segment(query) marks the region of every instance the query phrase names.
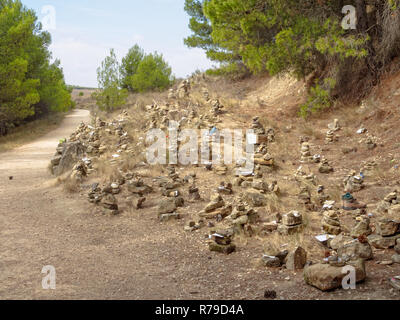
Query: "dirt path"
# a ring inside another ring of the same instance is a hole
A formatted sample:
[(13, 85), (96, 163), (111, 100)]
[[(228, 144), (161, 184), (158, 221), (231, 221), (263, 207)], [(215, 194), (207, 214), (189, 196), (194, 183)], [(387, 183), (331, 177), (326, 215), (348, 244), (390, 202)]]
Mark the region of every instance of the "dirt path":
[[(161, 224), (157, 219), (153, 203), (142, 211), (134, 213), (124, 212), (119, 217), (111, 217), (95, 214), (94, 209), (83, 196), (66, 194), (60, 186), (55, 186), (54, 179), (47, 171), (47, 166), (54, 152), (58, 140), (68, 136), (81, 122), (89, 119), (88, 111), (78, 110), (67, 117), (60, 128), (33, 143), (4, 154), (0, 154), (0, 299), (262, 299), (265, 290), (277, 290), (278, 299), (358, 299), (362, 298), (383, 299), (393, 298), (386, 285), (380, 283), (382, 277), (371, 273), (369, 281), (354, 292), (337, 291), (333, 293), (323, 293), (304, 284), (301, 273), (265, 269), (254, 264), (261, 254), (261, 249), (241, 244), (236, 253), (226, 256), (209, 252), (204, 240), (205, 234), (201, 230), (191, 234), (183, 232), (184, 221)], [(57, 275), (57, 290), (42, 290), (42, 268), (47, 265), (55, 266)], [(381, 287), (380, 293), (373, 294), (377, 287)]]

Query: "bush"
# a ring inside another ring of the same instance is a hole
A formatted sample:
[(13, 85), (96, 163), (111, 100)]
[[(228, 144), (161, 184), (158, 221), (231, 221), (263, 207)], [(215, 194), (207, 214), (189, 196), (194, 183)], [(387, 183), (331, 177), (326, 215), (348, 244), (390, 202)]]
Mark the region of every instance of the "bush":
[(332, 78), (325, 78), (322, 85), (317, 83), (314, 87), (311, 87), (309, 97), (307, 102), (301, 106), (299, 114), (303, 118), (307, 118), (311, 114), (316, 113), (322, 110), (331, 106), (334, 100), (331, 97), (331, 91), (336, 85), (336, 81)]

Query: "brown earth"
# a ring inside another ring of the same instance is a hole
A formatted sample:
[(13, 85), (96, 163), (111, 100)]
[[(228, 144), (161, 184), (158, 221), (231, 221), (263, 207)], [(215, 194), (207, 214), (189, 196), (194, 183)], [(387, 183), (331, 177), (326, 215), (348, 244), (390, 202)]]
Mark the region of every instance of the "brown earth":
[[(205, 241), (206, 231), (200, 230), (193, 233), (184, 233), (183, 228), (185, 220), (163, 224), (158, 221), (155, 207), (157, 196), (149, 200), (142, 211), (122, 210), (121, 216), (111, 217), (98, 214), (85, 198), (77, 195), (67, 194), (46, 169), (59, 139), (67, 137), (81, 121), (89, 121), (88, 111), (76, 110), (58, 129), (35, 142), (10, 152), (0, 155), (0, 299), (263, 299), (264, 290), (275, 290), (279, 299), (399, 299), (399, 294), (391, 291), (386, 279), (391, 276), (400, 274), (400, 265), (376, 266), (376, 261), (390, 258), (390, 251), (375, 251), (375, 261), (367, 262), (367, 280), (353, 291), (337, 290), (326, 294), (305, 284), (301, 272), (264, 268), (257, 263), (263, 252), (262, 244), (258, 241), (238, 241), (238, 251), (228, 256), (209, 252)], [(280, 117), (280, 111), (256, 107), (243, 110), (241, 118), (227, 116), (226, 123), (247, 125), (252, 115), (263, 112), (273, 119)], [(49, 291), (41, 289), (42, 269), (46, 265), (55, 266), (57, 274), (57, 289)], [(335, 183), (341, 179), (345, 168), (351, 169), (358, 159), (351, 158), (332, 179)], [(327, 150), (327, 155), (334, 165), (338, 166), (343, 157), (333, 150)], [(285, 143), (285, 147), (299, 153), (297, 138)], [(186, 207), (186, 213), (197, 212), (206, 202)], [(315, 130), (325, 130), (328, 119), (317, 122)], [(294, 127), (293, 137), (297, 137), (303, 127)], [(371, 190), (359, 194), (362, 201)], [(351, 123), (351, 130), (357, 129), (358, 123)], [(293, 163), (292, 171), (298, 167), (298, 163)], [(278, 123), (282, 128), (286, 124)]]

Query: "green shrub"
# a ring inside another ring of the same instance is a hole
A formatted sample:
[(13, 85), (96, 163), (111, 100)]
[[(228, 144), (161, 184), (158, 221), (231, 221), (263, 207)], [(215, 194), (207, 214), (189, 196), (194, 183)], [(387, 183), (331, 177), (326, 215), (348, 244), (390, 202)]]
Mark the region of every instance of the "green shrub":
[(300, 111), (299, 113), (302, 118), (307, 118), (311, 114), (313, 114), (331, 106), (334, 100), (331, 97), (331, 90), (336, 86), (336, 81), (332, 78), (325, 78), (322, 85), (317, 83), (315, 86), (310, 89), (310, 94), (307, 102), (300, 107)]

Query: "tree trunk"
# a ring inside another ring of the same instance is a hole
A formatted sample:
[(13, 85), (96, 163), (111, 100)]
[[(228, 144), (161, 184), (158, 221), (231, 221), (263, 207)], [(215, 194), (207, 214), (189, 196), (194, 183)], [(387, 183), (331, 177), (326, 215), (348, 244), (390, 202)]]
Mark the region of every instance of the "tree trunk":
[(355, 0), (356, 4), (357, 24), (357, 30), (360, 34), (361, 33), (365, 32), (368, 28), (368, 18), (366, 8), (365, 0)]

